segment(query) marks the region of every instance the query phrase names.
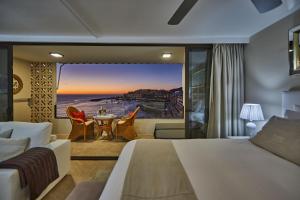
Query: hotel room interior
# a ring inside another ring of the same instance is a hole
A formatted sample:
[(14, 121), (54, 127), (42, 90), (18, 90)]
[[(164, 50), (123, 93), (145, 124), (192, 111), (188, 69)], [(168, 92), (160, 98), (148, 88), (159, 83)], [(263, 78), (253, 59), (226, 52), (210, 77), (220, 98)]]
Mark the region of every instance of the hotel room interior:
[(0, 0), (0, 200), (27, 200), (32, 199), (55, 200), (195, 200), (251, 200), (300, 200), (300, 0), (162, 0), (109, 0), (55, 0), (51, 1), (43, 0)]

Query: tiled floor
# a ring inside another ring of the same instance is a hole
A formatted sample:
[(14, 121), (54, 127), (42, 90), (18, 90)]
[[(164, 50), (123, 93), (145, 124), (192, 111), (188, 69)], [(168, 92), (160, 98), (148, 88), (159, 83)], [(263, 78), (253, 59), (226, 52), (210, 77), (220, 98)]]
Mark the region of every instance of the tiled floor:
[[(109, 140), (104, 136), (95, 140), (96, 139), (90, 138), (85, 141), (82, 140), (84, 139), (80, 139), (71, 143), (72, 148), (71, 153), (72, 156), (118, 156), (127, 142), (119, 138), (120, 139), (114, 140)], [(140, 134), (142, 135), (138, 135), (137, 139), (153, 139), (153, 135), (152, 135)], [(68, 135), (66, 134), (62, 134), (58, 135), (59, 140), (60, 139), (64, 139), (68, 137)]]

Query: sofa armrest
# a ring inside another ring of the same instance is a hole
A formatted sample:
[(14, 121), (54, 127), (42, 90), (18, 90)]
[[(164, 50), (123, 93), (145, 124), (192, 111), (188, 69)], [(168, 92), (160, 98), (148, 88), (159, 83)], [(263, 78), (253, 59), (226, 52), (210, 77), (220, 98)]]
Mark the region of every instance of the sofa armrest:
[[(28, 200), (29, 198), (29, 192), (28, 187), (26, 187), (22, 189), (20, 186), (20, 180), (18, 171), (15, 169), (0, 169), (0, 200), (4, 199), (15, 200)], [(69, 140), (63, 140), (59, 139), (55, 141), (48, 144), (44, 146), (53, 150), (55, 154), (57, 160), (59, 175), (61, 177), (65, 176), (69, 171), (70, 169), (70, 160), (71, 148), (71, 144)]]
[(58, 139), (53, 142), (52, 142), (45, 146), (46, 147), (51, 149), (54, 151), (57, 161), (59, 172), (59, 176), (63, 176), (67, 174), (69, 172), (70, 168), (71, 149), (71, 144), (70, 140)]
[(56, 141), (57, 140), (57, 136), (53, 134), (51, 134), (50, 137), (50, 143)]
[(20, 187), (20, 180), (18, 171), (15, 169), (0, 169), (0, 199), (14, 200), (23, 200), (29, 192), (28, 188), (27, 187), (22, 189)]

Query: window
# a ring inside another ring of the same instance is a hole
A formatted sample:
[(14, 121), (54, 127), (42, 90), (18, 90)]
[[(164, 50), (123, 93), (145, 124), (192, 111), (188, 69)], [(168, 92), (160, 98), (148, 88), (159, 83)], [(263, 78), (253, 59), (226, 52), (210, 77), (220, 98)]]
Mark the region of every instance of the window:
[(107, 110), (107, 112), (114, 114), (120, 117), (128, 114), (134, 110), (136, 106), (140, 106), (141, 110), (138, 114), (137, 118), (183, 118), (183, 102), (182, 79), (182, 64), (64, 64), (60, 71), (59, 63), (57, 69), (57, 74), (60, 78), (58, 83), (56, 113), (56, 117), (66, 117), (66, 110), (68, 106), (72, 105), (85, 112), (88, 116), (96, 115), (98, 111), (101, 107)]

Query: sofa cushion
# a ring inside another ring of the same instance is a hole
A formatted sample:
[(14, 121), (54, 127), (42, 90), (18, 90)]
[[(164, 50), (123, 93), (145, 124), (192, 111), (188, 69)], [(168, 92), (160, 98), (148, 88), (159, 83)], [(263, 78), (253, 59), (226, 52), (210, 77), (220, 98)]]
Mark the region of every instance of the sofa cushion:
[(30, 148), (34, 147), (43, 146), (48, 144), (50, 140), (52, 129), (52, 124), (48, 122), (37, 123), (19, 122), (9, 121), (11, 122), (0, 122), (0, 130), (4, 130), (13, 129), (12, 133), (11, 138), (25, 138), (29, 137), (30, 139)]
[(0, 162), (11, 158), (16, 156), (24, 152), (28, 147), (30, 142), (30, 138), (18, 139), (4, 138), (0, 138)]
[(13, 129), (9, 129), (7, 130), (3, 130), (1, 131), (0, 129), (0, 138), (10, 138), (12, 133)]

